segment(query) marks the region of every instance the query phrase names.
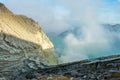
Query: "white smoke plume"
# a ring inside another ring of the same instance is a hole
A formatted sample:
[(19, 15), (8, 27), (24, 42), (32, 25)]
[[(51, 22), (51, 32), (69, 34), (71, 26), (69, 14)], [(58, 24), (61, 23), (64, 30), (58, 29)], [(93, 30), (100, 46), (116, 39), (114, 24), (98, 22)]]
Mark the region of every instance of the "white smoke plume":
[(100, 2), (96, 1), (93, 2), (92, 0), (81, 0), (81, 2), (80, 4), (78, 0), (74, 1), (70, 0), (71, 2), (70, 6), (73, 5), (75, 6), (71, 7), (75, 10), (73, 11), (79, 12), (77, 16), (81, 19), (79, 23), (80, 23), (80, 25), (82, 24), (83, 25), (79, 27), (82, 27), (82, 35), (79, 35), (79, 39), (74, 36), (74, 34), (68, 34), (68, 35), (65, 39), (66, 48), (63, 55), (60, 58), (61, 61), (64, 62), (71, 62), (80, 60), (87, 59), (90, 57), (88, 56), (92, 54), (97, 55), (95, 54), (100, 55), (104, 55), (104, 53), (103, 52), (108, 50), (111, 43), (110, 35), (106, 33), (108, 32), (102, 27), (101, 26), (99, 20), (98, 21), (96, 14), (97, 16), (97, 9), (99, 9), (98, 6)]

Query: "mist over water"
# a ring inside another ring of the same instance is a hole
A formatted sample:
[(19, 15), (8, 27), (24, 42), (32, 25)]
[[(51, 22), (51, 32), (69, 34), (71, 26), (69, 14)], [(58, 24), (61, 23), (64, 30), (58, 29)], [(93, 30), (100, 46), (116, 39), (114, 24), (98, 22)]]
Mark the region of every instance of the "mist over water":
[[(110, 31), (109, 30), (104, 28), (103, 26), (98, 26), (104, 31), (100, 32), (99, 33), (99, 28), (98, 30), (95, 28), (92, 30), (88, 28), (85, 28), (89, 30), (81, 30), (82, 33), (80, 34), (69, 33), (65, 36), (63, 37), (59, 37), (59, 38), (64, 41), (63, 42), (62, 44), (59, 42), (55, 44), (60, 46), (57, 47), (59, 48), (63, 48), (63, 50), (61, 49), (57, 52), (61, 52), (60, 53), (59, 59), (61, 63), (65, 63), (70, 62), (79, 61), (81, 60), (94, 58), (106, 56), (115, 55), (120, 54), (120, 32)], [(95, 31), (93, 30), (96, 29)], [(58, 47), (61, 46), (63, 47)], [(120, 28), (120, 25), (119, 26)]]
[[(108, 48), (109, 48), (109, 43), (110, 45), (109, 39), (106, 37), (108, 37), (104, 29), (100, 25), (98, 19), (97, 21), (96, 13), (96, 9), (97, 7), (89, 0), (84, 0), (86, 1), (81, 0), (82, 4), (80, 7), (84, 7), (84, 9), (82, 8), (79, 9), (80, 11), (81, 21), (80, 23), (82, 23), (81, 30), (82, 28), (81, 33), (83, 34), (79, 35), (76, 35), (80, 38), (79, 39), (75, 37), (75, 35), (70, 33), (70, 34), (67, 35), (64, 40), (65, 42), (66, 47), (64, 53), (60, 58), (61, 61), (64, 62), (69, 62), (81, 60), (90, 58), (89, 57), (89, 55), (94, 54), (100, 54), (97, 52), (102, 52), (102, 50), (104, 50)], [(85, 7), (85, 5), (89, 5), (87, 4), (91, 5), (89, 7)], [(75, 7), (74, 7), (75, 9), (77, 8)]]
[[(77, 18), (81, 18), (80, 22), (79, 23), (78, 30), (76, 31), (80, 31), (78, 33), (80, 32), (81, 33), (76, 35), (73, 33), (69, 33), (63, 37), (60, 37), (63, 42), (64, 46), (63, 51), (60, 52), (60, 54), (59, 59), (61, 63), (64, 63), (78, 61), (86, 59), (95, 58), (105, 56), (119, 54), (120, 51), (119, 50), (120, 45), (116, 46), (116, 37), (119, 43), (119, 32), (111, 32), (105, 28), (103, 26), (99, 21), (97, 18), (97, 7), (95, 3), (90, 0), (82, 0), (81, 3), (80, 8), (78, 9), (79, 4), (76, 2), (75, 4), (74, 2), (71, 4), (74, 4), (78, 7), (72, 7), (76, 12), (76, 10), (80, 10), (77, 16), (81, 16)], [(91, 6), (85, 7), (85, 5), (87, 5), (89, 4)], [(58, 42), (57, 45), (63, 45)], [(84, 10), (83, 8), (84, 6)]]

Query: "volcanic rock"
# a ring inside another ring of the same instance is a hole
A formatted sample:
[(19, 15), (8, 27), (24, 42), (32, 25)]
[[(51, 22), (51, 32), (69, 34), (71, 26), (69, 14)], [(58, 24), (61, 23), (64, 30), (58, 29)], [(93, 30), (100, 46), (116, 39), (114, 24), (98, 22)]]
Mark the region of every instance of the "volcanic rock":
[(25, 72), (31, 69), (37, 69), (38, 67), (42, 67), (50, 65), (55, 65), (57, 64), (57, 60), (55, 56), (54, 47), (50, 40), (49, 39), (39, 25), (32, 19), (22, 15), (16, 15), (10, 11), (10, 10), (6, 8), (4, 4), (0, 3), (0, 77), (1, 79), (4, 78), (9, 80), (12, 76), (15, 76), (21, 73), (19, 72), (21, 71)]

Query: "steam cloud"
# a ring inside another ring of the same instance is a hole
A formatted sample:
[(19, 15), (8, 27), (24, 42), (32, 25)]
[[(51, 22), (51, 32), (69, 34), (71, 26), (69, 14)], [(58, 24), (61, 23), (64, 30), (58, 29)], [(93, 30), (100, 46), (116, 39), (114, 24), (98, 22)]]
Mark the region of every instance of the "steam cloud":
[[(68, 34), (64, 40), (66, 45), (66, 47), (64, 52), (65, 53), (61, 55), (60, 60), (60, 61), (64, 63), (69, 62), (71, 62), (80, 60), (87, 59), (92, 55), (95, 55), (92, 57), (96, 57), (102, 55), (100, 56), (105, 56), (107, 52), (108, 50), (109, 52), (112, 42), (113, 39), (111, 34), (104, 29), (101, 25), (101, 24), (97, 18), (97, 10), (99, 9), (98, 6), (100, 2), (96, 1), (92, 2), (91, 0), (81, 0), (81, 1), (80, 5), (79, 2), (75, 1), (77, 2), (71, 0), (71, 4), (69, 5), (75, 5), (72, 7), (75, 11), (79, 12), (77, 16), (81, 17), (80, 24), (81, 25), (82, 23), (82, 26), (80, 26), (82, 30), (81, 29), (82, 34), (78, 34), (79, 38), (78, 38), (73, 34)], [(90, 6), (85, 6), (88, 5)], [(79, 5), (79, 10), (78, 8)], [(80, 11), (77, 11), (78, 10)]]
[[(105, 30), (100, 26), (100, 22), (97, 19), (97, 12), (96, 12), (98, 8), (96, 4), (90, 0), (81, 0), (79, 3), (79, 1), (69, 5), (71, 5), (72, 7), (72, 4), (74, 9), (78, 9), (76, 10), (75, 10), (78, 15), (76, 15), (81, 17), (80, 24), (81, 25), (82, 23), (82, 35), (78, 36), (81, 37), (83, 37), (78, 39), (73, 35), (75, 34), (70, 34), (65, 38), (65, 42), (67, 46), (66, 47), (64, 54), (60, 57), (60, 60), (62, 60), (62, 62), (66, 62), (75, 61), (86, 59), (88, 58), (88, 55), (93, 54), (100, 52), (104, 49), (110, 48), (109, 47), (109, 41), (106, 34)], [(90, 5), (88, 6), (86, 8), (86, 5)], [(79, 5), (79, 9), (78, 7)], [(98, 2), (97, 3), (98, 5)]]

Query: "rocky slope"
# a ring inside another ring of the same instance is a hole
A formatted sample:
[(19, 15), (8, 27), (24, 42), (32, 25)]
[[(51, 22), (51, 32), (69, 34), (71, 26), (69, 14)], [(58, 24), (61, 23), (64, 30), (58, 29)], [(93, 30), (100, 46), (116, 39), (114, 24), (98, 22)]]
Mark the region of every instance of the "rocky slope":
[(18, 80), (120, 80), (120, 55), (115, 55), (117, 56), (112, 56), (99, 58), (90, 60), (87, 60), (76, 62), (64, 64), (59, 65), (51, 67), (47, 67), (43, 69), (39, 68), (40, 69), (32, 71), (25, 73), (20, 73), (22, 74), (13, 79)]
[(0, 76), (1, 78), (8, 77), (10, 78), (12, 75), (16, 75), (19, 74), (19, 70), (23, 69), (23, 71), (26, 71), (30, 69), (36, 69), (39, 67), (43, 67), (46, 65), (55, 65), (57, 64), (57, 60), (54, 53), (54, 47), (50, 40), (48, 38), (37, 23), (33, 20), (25, 16), (21, 15), (16, 15), (9, 10), (1, 3), (0, 4)]

